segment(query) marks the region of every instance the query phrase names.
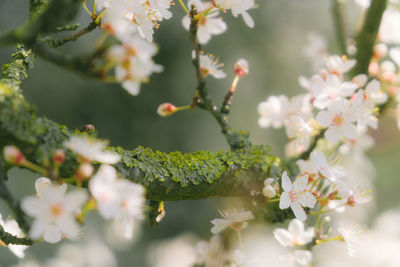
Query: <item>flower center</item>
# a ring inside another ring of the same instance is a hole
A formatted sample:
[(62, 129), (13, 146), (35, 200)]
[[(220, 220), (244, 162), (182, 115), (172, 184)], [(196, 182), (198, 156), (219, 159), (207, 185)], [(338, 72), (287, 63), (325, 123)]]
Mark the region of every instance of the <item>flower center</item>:
[(289, 197), (291, 202), (294, 203), (292, 202), (297, 202), (297, 200), (299, 197), (299, 193), (293, 190), (289, 192)]
[(63, 212), (63, 207), (59, 204), (53, 204), (50, 209), (51, 213), (54, 217), (59, 217)]
[(238, 231), (242, 229), (243, 225), (243, 223), (241, 222), (233, 222), (230, 224), (230, 228), (236, 231)]
[(332, 122), (334, 126), (340, 127), (343, 124), (344, 120), (343, 116), (339, 115), (337, 115), (333, 118), (333, 122)]

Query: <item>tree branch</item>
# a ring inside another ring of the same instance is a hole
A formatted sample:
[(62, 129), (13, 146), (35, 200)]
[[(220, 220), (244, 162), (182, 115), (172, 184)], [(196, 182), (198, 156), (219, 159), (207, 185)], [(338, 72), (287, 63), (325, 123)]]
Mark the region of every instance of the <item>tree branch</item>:
[(4, 242), (7, 245), (11, 244), (20, 245), (25, 245), (29, 246), (33, 245), (33, 241), (28, 238), (20, 238), (10, 234), (4, 231), (4, 229), (0, 224), (0, 241)]
[(357, 52), (355, 58), (358, 61), (352, 73), (354, 76), (358, 74), (364, 74), (368, 73), (368, 69), (371, 58), (373, 53), (373, 49), (377, 36), (383, 14), (387, 4), (387, 0), (372, 0), (371, 4), (369, 8), (365, 17), (364, 23), (360, 33), (356, 41)]

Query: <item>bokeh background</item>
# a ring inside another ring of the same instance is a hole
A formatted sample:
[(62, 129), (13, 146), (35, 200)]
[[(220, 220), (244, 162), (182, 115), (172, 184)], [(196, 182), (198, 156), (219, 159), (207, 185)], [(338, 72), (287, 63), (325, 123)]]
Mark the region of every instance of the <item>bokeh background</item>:
[[(166, 152), (173, 151), (191, 152), (199, 150), (228, 150), (227, 145), (216, 123), (209, 114), (201, 110), (185, 111), (166, 118), (159, 117), (155, 112), (160, 103), (169, 102), (179, 105), (189, 104), (195, 89), (195, 73), (191, 65), (191, 48), (187, 33), (180, 24), (184, 13), (178, 4), (172, 6), (173, 18), (163, 22), (154, 37), (160, 48), (155, 61), (165, 67), (164, 73), (152, 75), (150, 83), (143, 85), (139, 96), (134, 97), (125, 92), (118, 84), (107, 84), (87, 79), (38, 59), (23, 86), (24, 96), (37, 107), (38, 113), (74, 129), (88, 123), (94, 124), (101, 138), (109, 138), (111, 145), (120, 145), (127, 149), (133, 149), (139, 145)], [(299, 75), (312, 75), (310, 65), (303, 53), (303, 48), (307, 41), (307, 33), (312, 31), (325, 35), (332, 53), (337, 52), (329, 0), (258, 0), (259, 8), (250, 12), (256, 23), (255, 29), (249, 29), (240, 18), (234, 19), (230, 13), (223, 16), (228, 25), (228, 32), (213, 38), (204, 50), (212, 53), (225, 63), (224, 68), (228, 75), (223, 81), (208, 78), (209, 90), (217, 104), (221, 102), (233, 79), (232, 68), (235, 61), (240, 58), (246, 58), (250, 64), (250, 74), (241, 80), (233, 104), (230, 120), (233, 127), (250, 132), (252, 141), (258, 144), (270, 144), (273, 154), (282, 155), (286, 138), (283, 130), (263, 130), (257, 126), (257, 104), (271, 95), (286, 94), (290, 96), (303, 92), (297, 81)], [(210, 221), (217, 216), (217, 209), (224, 206), (224, 199), (166, 202), (166, 218), (156, 227), (141, 225), (135, 242), (116, 250), (119, 266), (149, 266), (145, 251), (155, 242), (189, 232), (201, 238), (210, 238)], [(377, 207), (372, 214), (398, 206), (400, 182), (399, 176), (400, 170), (400, 135), (393, 119), (388, 116), (381, 123), (379, 131), (373, 134), (377, 145), (368, 153), (376, 167), (375, 196)], [(0, 31), (10, 29), (23, 23), (28, 15), (28, 0), (0, 0)], [(8, 185), (17, 197), (34, 193), (33, 185), (36, 175), (24, 170), (14, 169), (9, 172)], [(99, 34), (97, 30), (75, 42), (66, 45), (60, 50), (69, 54), (82, 54), (91, 50)], [(106, 240), (105, 223), (93, 211), (86, 226), (86, 231)], [(47, 244), (37, 244), (27, 251), (28, 257), (43, 259), (51, 257), (55, 247)], [(353, 33), (360, 10), (352, 1), (348, 1), (347, 20), (347, 31)], [(0, 265), (9, 266), (18, 261), (6, 248), (0, 248)], [(0, 64), (6, 63), (14, 47), (0, 47)], [(89, 24), (89, 18), (83, 10), (76, 21), (84, 25)], [(0, 213), (6, 218), (10, 213), (5, 204), (0, 201)]]

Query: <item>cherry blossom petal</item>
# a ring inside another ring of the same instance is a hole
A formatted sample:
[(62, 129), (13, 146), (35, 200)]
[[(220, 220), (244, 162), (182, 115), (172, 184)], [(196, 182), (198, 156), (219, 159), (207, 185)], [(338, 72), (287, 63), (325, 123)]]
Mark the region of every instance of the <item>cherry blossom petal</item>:
[(308, 175), (304, 175), (298, 178), (294, 181), (293, 185), (296, 191), (303, 191), (307, 188), (309, 176)]
[(290, 198), (288, 192), (283, 192), (281, 195), (280, 199), (279, 208), (281, 209), (285, 209), (289, 207), (291, 203), (290, 200)]
[(299, 203), (291, 203), (290, 206), (296, 218), (300, 220), (301, 221), (305, 221), (307, 217), (305, 212), (304, 210)]
[(284, 190), (285, 191), (289, 191), (293, 189), (293, 187), (292, 182), (291, 182), (289, 177), (288, 176), (286, 171), (284, 171), (282, 175), (282, 187)]

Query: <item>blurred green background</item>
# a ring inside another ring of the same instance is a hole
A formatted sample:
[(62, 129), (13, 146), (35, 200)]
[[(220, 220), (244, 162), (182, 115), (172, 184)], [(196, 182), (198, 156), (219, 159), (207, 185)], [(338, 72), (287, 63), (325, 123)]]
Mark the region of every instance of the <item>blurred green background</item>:
[[(210, 115), (201, 110), (185, 111), (166, 118), (159, 117), (155, 112), (160, 103), (169, 102), (179, 105), (189, 104), (195, 89), (195, 74), (191, 64), (191, 48), (187, 33), (180, 24), (184, 13), (178, 4), (172, 7), (173, 18), (162, 22), (154, 37), (160, 49), (155, 61), (165, 67), (164, 73), (153, 75), (149, 84), (143, 84), (140, 96), (134, 97), (125, 92), (118, 84), (104, 84), (98, 81), (89, 80), (38, 59), (23, 86), (25, 97), (37, 107), (38, 113), (74, 129), (88, 123), (94, 124), (101, 137), (109, 139), (112, 145), (120, 145), (127, 149), (132, 149), (140, 145), (167, 152), (177, 150), (184, 152), (200, 150), (228, 150), (227, 145), (216, 123)], [(205, 48), (206, 52), (211, 52), (224, 63), (228, 77), (222, 81), (208, 78), (209, 90), (217, 104), (221, 102), (233, 79), (232, 68), (235, 61), (240, 58), (246, 58), (250, 64), (250, 74), (241, 80), (233, 104), (230, 120), (233, 127), (251, 132), (251, 138), (254, 143), (269, 144), (274, 154), (282, 155), (286, 138), (283, 130), (263, 130), (257, 126), (257, 104), (273, 94), (286, 94), (290, 96), (303, 92), (297, 81), (299, 75), (311, 75), (310, 65), (303, 53), (303, 48), (307, 41), (307, 33), (313, 31), (323, 34), (327, 39), (332, 52), (337, 52), (329, 0), (258, 0), (259, 9), (249, 11), (256, 23), (255, 29), (249, 29), (240, 18), (234, 19), (230, 13), (223, 15), (229, 29), (225, 34), (214, 37)], [(119, 266), (146, 266), (144, 249), (152, 242), (190, 231), (201, 237), (209, 238), (210, 221), (217, 215), (217, 208), (222, 206), (223, 200), (215, 199), (166, 203), (167, 216), (158, 227), (150, 227), (144, 224), (139, 239), (127, 250), (117, 252)], [(379, 211), (398, 205), (400, 140), (400, 135), (393, 119), (385, 119), (381, 125), (379, 132), (374, 134), (377, 146), (369, 153), (377, 168), (377, 177), (375, 181), (377, 206)], [(27, 17), (28, 0), (0, 0), (0, 30), (10, 29), (23, 23)], [(17, 197), (33, 193), (34, 175), (26, 171), (11, 170), (8, 184)], [(76, 42), (66, 45), (61, 50), (69, 54), (78, 54), (90, 51), (99, 34), (97, 30)], [(40, 259), (50, 258), (54, 247), (47, 244), (37, 244), (26, 252)], [(348, 1), (348, 32), (353, 30), (360, 10), (352, 1)], [(18, 261), (7, 249), (0, 247), (0, 263), (7, 267)], [(100, 234), (103, 230), (103, 220), (93, 213), (87, 228), (96, 228)], [(14, 47), (1, 47), (0, 52), (0, 64), (6, 63)], [(82, 11), (80, 17), (75, 20), (83, 25), (89, 24), (89, 17)], [(11, 213), (0, 200), (0, 212), (5, 218)]]

